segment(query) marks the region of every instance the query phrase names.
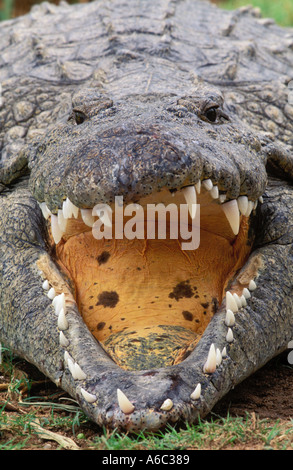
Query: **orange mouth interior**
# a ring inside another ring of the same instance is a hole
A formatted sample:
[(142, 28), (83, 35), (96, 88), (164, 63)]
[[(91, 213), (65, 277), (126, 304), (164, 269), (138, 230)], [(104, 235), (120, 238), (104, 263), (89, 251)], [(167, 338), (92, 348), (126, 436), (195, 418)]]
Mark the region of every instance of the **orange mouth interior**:
[(196, 250), (183, 250), (180, 241), (168, 238), (164, 240), (95, 239), (90, 228), (84, 224), (81, 218), (68, 220), (66, 232), (56, 247), (57, 262), (72, 280), (75, 288), (75, 299), (82, 316), (89, 329), (117, 364), (126, 369), (146, 369), (154, 367), (165, 367), (180, 362), (192, 351), (221, 303), (230, 281), (246, 260), (250, 251), (248, 240), (248, 218), (241, 216), (240, 229), (237, 237), (233, 234), (220, 206), (207, 193), (200, 195), (200, 244)]

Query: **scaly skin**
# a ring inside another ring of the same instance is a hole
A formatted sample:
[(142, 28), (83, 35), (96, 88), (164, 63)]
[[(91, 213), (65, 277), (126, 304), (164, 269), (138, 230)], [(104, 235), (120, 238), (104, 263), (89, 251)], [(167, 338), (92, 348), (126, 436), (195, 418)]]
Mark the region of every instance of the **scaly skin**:
[[(293, 214), (292, 108), (288, 103), (287, 87), (293, 60), (291, 45), (293, 34), (257, 17), (255, 10), (223, 12), (204, 2), (139, 2), (128, 2), (127, 6), (98, 2), (72, 7), (43, 6), (24, 17), (3, 24), (1, 75), (4, 102), (0, 111), (2, 156), (0, 174), (2, 189), (0, 204), (0, 307), (0, 340), (33, 364), (74, 397), (92, 420), (101, 425), (132, 430), (158, 429), (168, 422), (193, 421), (209, 412), (217, 401), (233, 387), (286, 348), (293, 335), (293, 270), (292, 266)], [(97, 203), (112, 203), (115, 195), (123, 195), (126, 203), (140, 201), (164, 188), (175, 191), (200, 181), (210, 180), (229, 201), (244, 195), (251, 201), (264, 200), (250, 215), (247, 243), (252, 244), (250, 257), (224, 282), (223, 290), (240, 291), (254, 278), (258, 286), (235, 315), (237, 321), (231, 327), (233, 341), (227, 338), (228, 327), (225, 322), (227, 306), (225, 295), (195, 348), (182, 362), (172, 366), (131, 371), (124, 370), (114, 363), (88, 330), (74, 300), (74, 284), (57, 262), (49, 230), (38, 204), (44, 202), (55, 215), (67, 196), (80, 209), (92, 208)], [(61, 325), (43, 283), (46, 278), (66, 300), (66, 324)], [(228, 352), (213, 372), (204, 368), (211, 344)], [(117, 387), (125, 393), (133, 406), (127, 409), (117, 402)], [(190, 397), (197, 384), (201, 384), (201, 394)], [(76, 378), (71, 360), (83, 371)], [(217, 106), (216, 117), (207, 111)], [(68, 103), (73, 93), (73, 112)]]

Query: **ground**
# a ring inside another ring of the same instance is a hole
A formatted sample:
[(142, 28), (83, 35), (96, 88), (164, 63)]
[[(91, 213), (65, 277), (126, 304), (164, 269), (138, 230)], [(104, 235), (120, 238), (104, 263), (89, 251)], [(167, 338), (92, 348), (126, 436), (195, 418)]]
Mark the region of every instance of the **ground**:
[(0, 370), (0, 449), (42, 449), (46, 450), (63, 449), (132, 450), (151, 450), (155, 449), (172, 450), (223, 449), (244, 450), (257, 449), (293, 449), (293, 366), (288, 363), (288, 351), (273, 360), (233, 390), (216, 405), (211, 414), (198, 425), (186, 428), (182, 427), (151, 436), (129, 436), (101, 429), (87, 419), (68, 395), (53, 384), (31, 365), (22, 360), (14, 358), (8, 367), (6, 362)]

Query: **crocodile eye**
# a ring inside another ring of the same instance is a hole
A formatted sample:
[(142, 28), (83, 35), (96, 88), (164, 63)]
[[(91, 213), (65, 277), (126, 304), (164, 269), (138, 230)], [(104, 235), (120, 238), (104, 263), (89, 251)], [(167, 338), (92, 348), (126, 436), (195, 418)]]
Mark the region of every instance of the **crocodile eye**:
[(73, 110), (74, 116), (75, 121), (77, 125), (81, 124), (85, 121), (86, 117), (84, 113), (80, 111), (77, 111)]
[(211, 122), (216, 122), (218, 114), (217, 112), (217, 108), (216, 107), (212, 107), (208, 109), (207, 109), (204, 114), (207, 119)]

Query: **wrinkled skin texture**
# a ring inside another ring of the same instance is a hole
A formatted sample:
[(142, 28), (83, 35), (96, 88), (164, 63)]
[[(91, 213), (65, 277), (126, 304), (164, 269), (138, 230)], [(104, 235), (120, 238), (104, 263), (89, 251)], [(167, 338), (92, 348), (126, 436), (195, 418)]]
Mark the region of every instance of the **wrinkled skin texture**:
[[(288, 83), (292, 75), (293, 54), (292, 50), (293, 32), (278, 27), (268, 20), (259, 19), (253, 10), (221, 11), (206, 3), (185, 0), (181, 2), (128, 2), (126, 6), (115, 2), (97, 2), (73, 7), (44, 5), (27, 16), (2, 24), (0, 75), (3, 91), (3, 102), (0, 112), (1, 131), (0, 270), (0, 340), (36, 366), (56, 383), (76, 398), (89, 417), (98, 424), (127, 429), (154, 429), (182, 420), (193, 421), (209, 412), (217, 401), (233, 387), (286, 348), (293, 335), (293, 265), (292, 261), (293, 215), (292, 107), (288, 102)], [(64, 348), (60, 344), (56, 316), (51, 301), (41, 288), (46, 274), (70, 298), (72, 290), (71, 282), (55, 262), (46, 224), (37, 202), (45, 202), (53, 213), (60, 209), (65, 194), (79, 208), (89, 208), (100, 202), (110, 203), (117, 194), (124, 196), (126, 202), (135, 202), (164, 188), (172, 190), (197, 183), (198, 179), (211, 179), (230, 200), (246, 194), (253, 202), (263, 195), (263, 202), (250, 216), (249, 240), (253, 243), (251, 255), (229, 281), (230, 291), (252, 272), (258, 287), (236, 316), (232, 343), (226, 343), (225, 297), (195, 348), (184, 361), (171, 367), (134, 371), (123, 370), (111, 360), (84, 323), (74, 301), (67, 303), (67, 351), (86, 373), (86, 378), (75, 381), (64, 360)], [(213, 374), (204, 373), (203, 368), (212, 342), (221, 350), (226, 346), (228, 354)], [(124, 413), (117, 404), (117, 387), (124, 391), (134, 407), (134, 412)], [(79, 126), (70, 106), (73, 94), (73, 107), (85, 118)], [(200, 398), (193, 400), (189, 397), (199, 382), (202, 390)], [(216, 121), (209, 121), (207, 111), (212, 107), (218, 107)], [(91, 403), (83, 397), (82, 388), (97, 398)], [(170, 410), (162, 410), (161, 406), (167, 398), (174, 404)]]

